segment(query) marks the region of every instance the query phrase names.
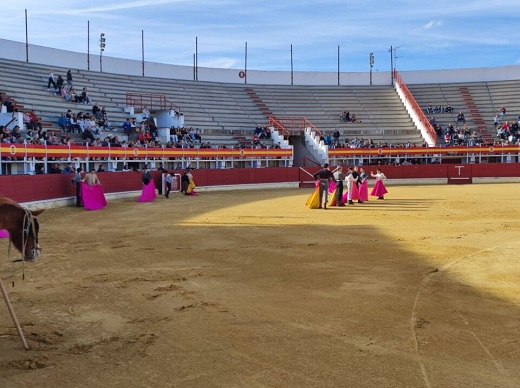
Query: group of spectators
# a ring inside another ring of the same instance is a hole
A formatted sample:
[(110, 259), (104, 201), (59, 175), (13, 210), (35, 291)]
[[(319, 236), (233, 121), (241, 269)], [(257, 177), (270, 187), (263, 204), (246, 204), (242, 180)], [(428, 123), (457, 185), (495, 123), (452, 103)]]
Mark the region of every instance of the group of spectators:
[[(438, 138), (444, 139), (444, 146), (476, 146), (480, 145), (491, 146), (503, 144), (508, 145), (515, 145), (520, 144), (519, 135), (519, 131), (520, 115), (515, 121), (503, 120), (508, 110), (502, 106), (498, 111), (493, 118), (493, 122), (496, 132), (496, 139), (486, 141), (475, 131), (470, 128), (466, 123), (466, 119), (464, 114), (461, 110), (457, 115), (456, 124), (449, 123), (445, 129), (437, 122), (434, 116), (429, 117), (429, 121), (436, 133)], [(435, 108), (429, 107), (425, 109), (426, 113), (453, 113), (453, 108), (449, 105), (446, 107), (438, 106)]]
[(52, 85), (54, 89), (54, 94), (63, 97), (67, 101), (78, 103), (82, 103), (86, 104), (91, 102), (91, 98), (89, 97), (87, 87), (82, 88), (81, 92), (77, 93), (73, 86), (72, 71), (68, 70), (66, 77), (66, 82), (60, 74), (55, 79), (54, 70), (50, 70), (48, 75), (47, 90), (49, 90)]
[(445, 113), (453, 113), (454, 110), (453, 109), (450, 104), (446, 105), (447, 106), (440, 105), (433, 107), (430, 104), (425, 110), (426, 114)]
[(344, 109), (340, 114), (340, 116), (339, 117), (341, 122), (360, 122), (362, 121), (358, 119), (355, 114), (351, 114), (349, 110)]

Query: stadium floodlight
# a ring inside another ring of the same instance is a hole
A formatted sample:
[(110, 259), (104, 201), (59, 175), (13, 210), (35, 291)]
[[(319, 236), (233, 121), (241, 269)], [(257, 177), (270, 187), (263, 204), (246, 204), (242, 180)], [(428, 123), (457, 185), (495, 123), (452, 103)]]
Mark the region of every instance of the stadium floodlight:
[(100, 50), (103, 51), (105, 50), (105, 41), (106, 43), (105, 35), (106, 34), (102, 33), (100, 35)]

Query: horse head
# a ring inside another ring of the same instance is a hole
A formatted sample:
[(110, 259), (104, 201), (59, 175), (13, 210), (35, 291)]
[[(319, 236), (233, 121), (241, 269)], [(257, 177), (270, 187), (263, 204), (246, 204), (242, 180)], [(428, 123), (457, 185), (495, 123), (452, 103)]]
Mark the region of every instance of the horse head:
[(45, 210), (32, 211), (20, 207), (21, 211), (17, 211), (18, 216), (16, 218), (16, 222), (12, 222), (12, 224), (7, 227), (11, 241), (18, 251), (19, 250), (22, 254), (22, 260), (29, 262), (32, 262), (39, 258), (41, 250), (38, 240), (39, 226), (37, 216)]
[(24, 226), (23, 230), (24, 236), (24, 248), (22, 251), (24, 256), (23, 259), (25, 261), (32, 262), (38, 259), (41, 253), (41, 249), (38, 240), (39, 227), (39, 223), (37, 217), (40, 214), (45, 210), (43, 208), (42, 210), (32, 211), (26, 210), (27, 216), (27, 221), (24, 221)]

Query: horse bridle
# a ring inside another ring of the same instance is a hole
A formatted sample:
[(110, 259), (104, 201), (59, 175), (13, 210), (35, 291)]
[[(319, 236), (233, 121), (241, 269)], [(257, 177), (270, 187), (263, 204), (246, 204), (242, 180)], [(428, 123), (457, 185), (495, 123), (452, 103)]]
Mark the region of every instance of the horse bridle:
[(38, 241), (38, 234), (39, 230), (37, 230), (36, 222), (35, 218), (32, 214), (28, 209), (22, 208), (25, 212), (23, 224), (22, 243), (22, 261), (27, 256), (25, 255), (27, 247), (28, 237), (30, 235), (31, 229), (34, 237), (34, 245), (30, 252), (32, 257), (37, 258), (36, 252), (39, 255), (42, 249), (40, 247)]

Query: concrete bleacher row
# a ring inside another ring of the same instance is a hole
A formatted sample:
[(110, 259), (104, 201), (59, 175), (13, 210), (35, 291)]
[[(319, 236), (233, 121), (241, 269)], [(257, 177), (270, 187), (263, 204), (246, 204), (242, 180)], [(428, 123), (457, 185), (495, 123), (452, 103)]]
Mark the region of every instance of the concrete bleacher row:
[[(324, 133), (338, 129), (342, 134), (342, 139), (358, 137), (371, 138), (375, 141), (385, 141), (393, 143), (408, 142), (423, 142), (420, 135), (391, 86), (330, 87), (243, 85), (130, 76), (95, 72), (72, 70), (76, 92), (86, 86), (93, 103), (106, 108), (112, 125), (119, 128), (128, 116), (125, 112), (127, 92), (161, 94), (180, 107), (185, 116), (185, 127), (200, 128), (204, 135), (227, 137), (226, 142), (235, 140), (232, 135), (251, 138), (256, 124), (266, 125), (268, 117), (295, 116), (305, 117)], [(55, 127), (59, 114), (71, 108), (73, 112), (90, 111), (92, 104), (79, 104), (67, 102), (46, 89), (49, 66), (0, 59), (3, 71), (0, 75), (0, 88), (22, 105), (23, 109), (34, 110), (42, 119)], [(342, 109), (348, 109), (363, 122), (357, 123), (343, 123), (338, 119)], [(261, 105), (248, 94), (247, 90), (252, 88), (262, 101)], [(65, 75), (68, 68), (53, 68), (55, 74)]]
[(520, 87), (520, 81), (494, 81), (492, 82), (480, 82), (449, 84), (434, 84), (408, 85), (409, 89), (413, 94), (421, 108), (425, 109), (429, 106), (450, 105), (453, 109), (453, 113), (443, 113), (427, 114), (428, 117), (434, 116), (437, 122), (445, 129), (449, 123), (456, 124), (459, 111), (464, 112), (466, 124), (487, 140), (496, 139), (496, 132), (493, 122), (495, 115), (503, 105), (508, 111), (502, 121), (513, 121), (518, 119), (520, 112), (520, 101), (518, 97), (518, 91)]
[[(72, 69), (75, 90), (79, 92), (86, 85), (93, 103), (107, 109), (109, 118), (115, 128), (119, 128), (129, 115), (125, 112), (127, 92), (164, 95), (167, 99), (180, 107), (185, 116), (185, 127), (199, 128), (203, 135), (203, 142), (209, 141), (213, 145), (223, 144), (232, 145), (239, 139), (251, 139), (256, 124), (266, 125), (269, 117), (305, 117), (324, 133), (331, 133), (338, 128), (341, 134), (340, 140), (359, 138), (370, 138), (375, 142), (422, 144), (423, 140), (392, 86), (308, 86), (286, 85), (246, 85), (131, 76)], [(493, 117), (502, 105), (508, 109), (505, 120), (514, 120), (520, 112), (520, 103), (516, 97), (520, 81), (407, 85), (421, 107), (451, 104), (454, 113), (435, 114), (436, 119), (444, 129), (449, 122), (455, 123), (458, 111), (462, 110), (465, 114), (467, 124), (487, 137), (494, 137)], [(49, 66), (1, 59), (0, 90), (13, 97), (22, 109), (33, 110), (47, 123), (57, 129), (57, 117), (69, 108), (74, 112), (91, 110), (92, 104), (79, 104), (68, 102), (46, 89)], [(345, 108), (362, 121), (357, 123), (347, 123), (339, 121), (339, 114)], [(64, 76), (69, 68), (54, 68), (54, 73)]]

